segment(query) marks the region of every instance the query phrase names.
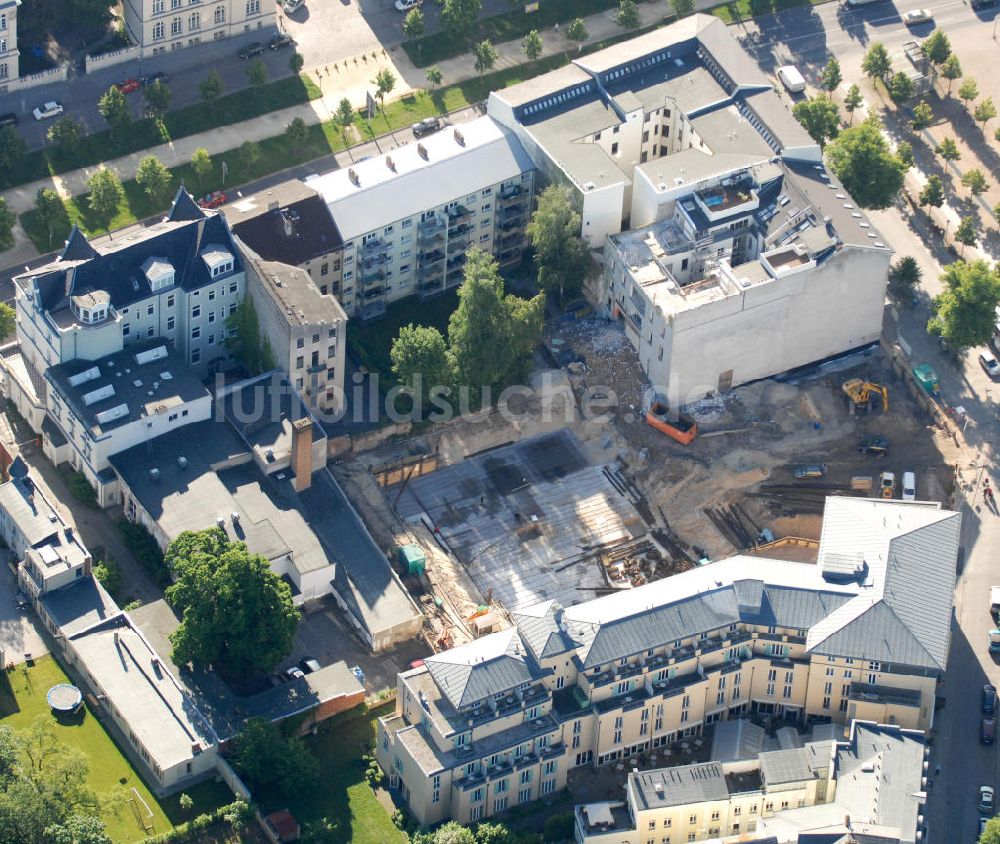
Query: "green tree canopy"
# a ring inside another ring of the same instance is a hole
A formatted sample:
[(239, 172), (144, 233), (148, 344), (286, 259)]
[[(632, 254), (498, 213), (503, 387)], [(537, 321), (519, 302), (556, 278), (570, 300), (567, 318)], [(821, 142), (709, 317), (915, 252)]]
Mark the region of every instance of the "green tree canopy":
[(941, 207), (944, 202), (944, 190), (942, 180), (937, 176), (932, 174), (927, 180), (919, 195), (918, 202), (920, 206), (926, 206)]
[(433, 65), (425, 70), (425, 77), (429, 84), (431, 84), (432, 88), (435, 88), (441, 84), (443, 79), (443, 73), (437, 65)]
[(826, 92), (833, 92), (842, 83), (842, 73), (839, 61), (835, 58), (831, 56), (820, 75), (820, 85)]
[(481, 0), (443, 0), (441, 7), (440, 17), (446, 31), (453, 37), (457, 39), (464, 39), (475, 24), (481, 9)]
[(433, 835), (433, 840), (434, 844), (476, 844), (476, 838), (471, 830), (455, 821), (449, 821), (437, 829)]
[(293, 74), (299, 74), (303, 69), (305, 60), (303, 55), (297, 51), (295, 51), (289, 56), (289, 60), (288, 62), (289, 68)]
[(907, 102), (913, 97), (914, 91), (914, 84), (908, 75), (904, 71), (900, 71), (892, 76), (888, 84), (888, 91), (891, 99), (897, 104), (902, 104)]
[(984, 831), (978, 840), (978, 844), (1000, 844), (1000, 815), (989, 820)]
[(538, 29), (533, 29), (527, 33), (522, 43), (522, 49), (528, 61), (534, 61), (540, 57), (543, 49), (543, 41)]
[(988, 190), (990, 185), (985, 175), (981, 170), (975, 168), (967, 171), (962, 175), (961, 180), (962, 185), (968, 188), (977, 197)]
[(88, 202), (91, 210), (105, 227), (110, 227), (111, 222), (118, 210), (120, 204), (126, 197), (120, 179), (116, 173), (108, 169), (102, 168), (91, 175), (87, 183), (89, 191)]
[(952, 53), (949, 39), (942, 29), (936, 29), (921, 45), (925, 55), (932, 64), (939, 66), (943, 64), (949, 57)]
[(954, 233), (954, 240), (962, 245), (964, 255), (964, 247), (975, 245), (978, 239), (979, 231), (979, 224), (977, 219), (972, 216), (965, 216), (961, 220)]
[(293, 149), (299, 149), (307, 139), (309, 131), (305, 121), (300, 117), (295, 117), (287, 126), (285, 130), (285, 136), (289, 141)]
[(853, 125), (853, 114), (864, 102), (862, 93), (860, 87), (856, 84), (852, 84), (845, 96), (844, 107), (849, 116), (849, 125)]
[(260, 145), (258, 142), (251, 140), (245, 140), (239, 149), (239, 157), (243, 167), (248, 170), (260, 159), (262, 153)]
[(561, 299), (568, 293), (578, 291), (583, 285), (590, 263), (589, 250), (580, 235), (581, 217), (573, 206), (569, 190), (565, 186), (551, 185), (540, 194), (537, 207), (527, 227), (527, 233), (532, 243), (539, 269), (538, 276), (539, 288), (548, 293), (557, 291)]
[(172, 90), (161, 80), (156, 80), (154, 83), (143, 88), (143, 96), (147, 110), (155, 119), (161, 120), (168, 110), (172, 97)]
[(84, 135), (84, 129), (82, 123), (73, 117), (63, 117), (52, 125), (45, 134), (49, 143), (55, 146), (59, 155), (67, 155), (77, 147)]
[(213, 102), (221, 96), (224, 90), (224, 85), (219, 75), (215, 70), (211, 70), (199, 83), (199, 92), (201, 97), (204, 102), (209, 103)]
[(922, 277), (922, 273), (916, 259), (911, 256), (903, 256), (890, 269), (888, 277), (888, 287), (890, 294), (902, 301), (910, 301)]
[(507, 826), (502, 823), (494, 822), (482, 822), (475, 828), (474, 835), (476, 844), (515, 844), (516, 838)]
[(823, 147), (827, 141), (837, 136), (840, 124), (838, 107), (831, 99), (825, 96), (820, 96), (797, 103), (793, 108), (793, 115), (807, 131), (812, 138)]
[(831, 168), (861, 208), (880, 209), (890, 206), (902, 185), (905, 168), (904, 163), (892, 153), (881, 133), (879, 121), (875, 118), (869, 118), (858, 126), (849, 128), (828, 144), (826, 154)]
[(688, 16), (693, 13), (695, 6), (694, 0), (670, 0), (670, 5), (674, 13), (678, 19)]
[(420, 397), (422, 403), (426, 406), (432, 389), (439, 386), (448, 387), (454, 382), (445, 338), (437, 328), (411, 324), (400, 330), (391, 347), (392, 370), (401, 383), (413, 389)]
[(376, 95), (379, 100), (380, 106), (384, 114), (384, 97), (393, 90), (396, 82), (396, 78), (391, 69), (386, 67), (379, 70), (372, 82), (376, 87)]
[(124, 94), (113, 84), (98, 100), (98, 111), (111, 128), (113, 134), (119, 137), (131, 123), (132, 119), (131, 112)]
[(17, 221), (17, 215), (10, 209), (6, 199), (0, 196), (0, 247), (5, 248), (9, 248), (13, 243), (12, 230)]
[(51, 844), (112, 844), (112, 840), (107, 833), (103, 821), (98, 817), (92, 815), (72, 814), (63, 823), (54, 825), (45, 830), (45, 835)]
[[(199, 666), (216, 665), (232, 676), (253, 676), (269, 672), (290, 653), (300, 613), (293, 605), (290, 587), (271, 571), (268, 561), (260, 555), (249, 552), (244, 543), (232, 543), (224, 536), (193, 543), (182, 533), (185, 547), (193, 545), (196, 552), (185, 555), (169, 546), (167, 553), (176, 582), (166, 589), (166, 597), (181, 618), (181, 624), (170, 637), (173, 647), (173, 657), (178, 663)], [(222, 543), (220, 553), (210, 553), (216, 542)], [(222, 534), (219, 528), (209, 528), (215, 535)]]
[(956, 79), (961, 78), (963, 71), (958, 56), (952, 52), (941, 66), (941, 76), (948, 81), (947, 94), (950, 96), (952, 85)]
[(154, 155), (148, 155), (141, 159), (135, 178), (136, 182), (146, 194), (155, 200), (162, 199), (170, 188), (172, 180), (172, 174)]
[(355, 113), (349, 98), (345, 97), (339, 101), (334, 118), (335, 122), (341, 129), (345, 144), (347, 146), (347, 131), (353, 124), (355, 117)]
[(63, 202), (55, 190), (50, 188), (42, 188), (37, 193), (34, 207), (34, 211), (39, 221), (46, 226), (48, 233), (48, 243), (51, 248), (55, 231), (69, 230), (70, 223), (67, 211)]
[(889, 75), (891, 68), (891, 59), (885, 46), (880, 42), (873, 42), (865, 54), (862, 64), (862, 70), (865, 75), (874, 80), (885, 80)]
[(206, 148), (197, 148), (192, 156), (190, 164), (192, 169), (199, 180), (205, 180), (214, 170), (214, 164), (211, 157)]
[(614, 19), (617, 25), (628, 30), (639, 28), (640, 20), (639, 14), (634, 0), (619, 0), (619, 7)]
[(997, 116), (997, 109), (991, 97), (987, 97), (976, 106), (973, 112), (973, 116), (976, 121), (981, 124), (981, 129), (985, 134), (986, 123)]
[(404, 37), (409, 41), (413, 41), (423, 36), (425, 32), (426, 27), (424, 14), (420, 8), (414, 8), (409, 11), (404, 19), (402, 29)]
[(576, 18), (566, 27), (566, 36), (569, 40), (577, 42), (582, 51), (583, 42), (587, 41), (590, 37), (582, 18)]
[(246, 73), (249, 85), (254, 88), (261, 88), (267, 83), (269, 74), (267, 66), (261, 59), (255, 59), (248, 65)]
[(955, 161), (961, 159), (961, 153), (954, 139), (950, 138), (944, 138), (939, 144), (935, 151), (944, 161)]
[(309, 787), (315, 787), (319, 776), (319, 765), (316, 758), (301, 739), (284, 736), (280, 727), (261, 717), (255, 717), (248, 720), (232, 745), (231, 758), (234, 768), (254, 791), (261, 789), (276, 792), (284, 796), (291, 796)]
[(921, 130), (929, 126), (933, 120), (933, 112), (929, 104), (925, 101), (920, 101), (913, 107), (913, 117), (911, 123), (912, 128), (917, 131)]
[(959, 350), (986, 344), (991, 337), (996, 319), (995, 310), (1000, 301), (1000, 280), (995, 269), (983, 260), (968, 262), (960, 260), (948, 265), (941, 276), (945, 289), (934, 301), (934, 313), (928, 323), (928, 330), (933, 334), (942, 338), (954, 349)]
[(12, 126), (5, 126), (0, 129), (0, 170), (9, 172), (15, 169), (22, 161), (27, 152), (27, 145), (19, 133)]
[(474, 57), (474, 68), (479, 76), (492, 69), (495, 65), (498, 55), (492, 43), (487, 39), (473, 45), (472, 49), (472, 53)]
[(979, 96), (978, 86), (974, 78), (968, 77), (962, 80), (957, 96), (965, 102), (966, 107)]

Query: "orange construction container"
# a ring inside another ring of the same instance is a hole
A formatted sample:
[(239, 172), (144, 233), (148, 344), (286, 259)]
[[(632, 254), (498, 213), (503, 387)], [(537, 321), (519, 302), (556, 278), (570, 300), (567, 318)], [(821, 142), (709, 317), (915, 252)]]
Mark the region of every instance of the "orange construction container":
[(681, 411), (675, 418), (671, 419), (668, 414), (670, 408), (659, 402), (653, 402), (646, 416), (646, 422), (650, 425), (676, 441), (684, 445), (690, 444), (697, 436), (697, 424), (691, 417)]

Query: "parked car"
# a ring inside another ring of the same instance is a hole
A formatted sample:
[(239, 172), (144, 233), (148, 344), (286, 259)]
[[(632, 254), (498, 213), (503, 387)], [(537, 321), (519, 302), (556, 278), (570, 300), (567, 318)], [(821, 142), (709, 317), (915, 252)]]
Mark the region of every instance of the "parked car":
[(928, 9), (923, 8), (919, 9), (914, 9), (907, 12), (902, 15), (903, 22), (906, 26), (910, 26), (933, 21), (933, 12)]
[(437, 131), (441, 129), (443, 124), (439, 117), (429, 117), (411, 125), (411, 129), (415, 137), (420, 137)]
[(220, 191), (215, 191), (199, 199), (197, 203), (201, 208), (212, 209), (217, 208), (224, 204), (227, 200), (227, 195)]
[(859, 442), (858, 451), (864, 454), (872, 454), (881, 457), (886, 456), (889, 451), (889, 443), (885, 438), (879, 435), (871, 435), (862, 438)]
[(796, 466), (793, 471), (793, 474), (796, 479), (813, 479), (823, 477), (827, 471), (827, 464), (807, 464)]
[(151, 74), (140, 77), (140, 82), (143, 88), (158, 82), (165, 84), (168, 82), (169, 78), (167, 74), (161, 71), (158, 71)]
[(984, 785), (979, 787), (978, 794), (979, 794), (978, 807), (981, 812), (988, 813), (992, 813), (994, 806), (994, 791), (993, 787)]
[(364, 671), (361, 667), (356, 665), (356, 666), (351, 667), (351, 671), (361, 685), (365, 685), (366, 679)]
[(263, 55), (264, 47), (260, 42), (252, 42), (239, 50), (238, 55), (239, 58), (245, 60), (255, 56)]
[(12, 112), (0, 114), (0, 127), (11, 126), (15, 126), (19, 124), (19, 116), (15, 113)]
[(902, 485), (901, 498), (905, 501), (912, 501), (916, 499), (915, 484), (915, 473), (911, 471), (905, 471), (902, 476)]
[(319, 663), (316, 659), (309, 657), (302, 657), (298, 663), (298, 667), (306, 674), (315, 672), (320, 670), (321, 667)]
[(795, 66), (791, 65), (787, 65), (779, 68), (777, 72), (777, 76), (789, 93), (800, 93), (805, 91), (806, 83), (804, 78)]
[(283, 9), (286, 14), (292, 14), (305, 5), (305, 0), (286, 0), (283, 4)]
[(284, 672), (287, 677), (292, 680), (304, 677), (303, 671), (297, 666), (294, 666), (289, 668)]
[(140, 82), (134, 78), (130, 78), (114, 84), (122, 94), (129, 94), (138, 91), (140, 87)]
[(984, 744), (989, 745), (994, 742), (996, 729), (996, 720), (992, 717), (984, 717), (981, 721), (980, 741)]
[(976, 11), (982, 9), (989, 8), (997, 4), (1000, 0), (971, 0), (971, 8)]
[(278, 50), (295, 44), (294, 38), (286, 34), (278, 33), (268, 42), (268, 47), (273, 50)]
[(981, 708), (982, 714), (991, 715), (995, 712), (996, 694), (996, 688), (990, 684), (985, 684), (982, 691)]
[(57, 101), (50, 101), (34, 109), (33, 114), (36, 121), (39, 121), (55, 117), (64, 113), (64, 106)]
[(992, 352), (988, 351), (979, 352), (978, 359), (981, 366), (991, 379), (996, 380), (1000, 375), (1000, 363)]
[(395, 6), (396, 10), (404, 12), (420, 7), (422, 4), (422, 0), (395, 0)]

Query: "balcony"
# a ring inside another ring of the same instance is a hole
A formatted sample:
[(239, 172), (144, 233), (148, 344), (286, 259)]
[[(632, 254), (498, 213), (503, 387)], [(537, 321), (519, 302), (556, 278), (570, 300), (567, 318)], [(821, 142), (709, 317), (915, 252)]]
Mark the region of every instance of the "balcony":
[(519, 186), (512, 187), (503, 189), (498, 195), (498, 200), (501, 206), (520, 203), (526, 195)]
[(418, 240), (422, 245), (425, 243), (432, 243), (436, 240), (443, 237), (446, 229), (444, 221), (437, 217), (423, 221), (418, 226)]
[(382, 297), (385, 292), (385, 286), (378, 286), (366, 289), (362, 294), (361, 298), (365, 301), (369, 301), (378, 297)]
[(362, 245), (360, 253), (364, 261), (369, 261), (387, 255), (390, 248), (390, 243), (382, 238), (375, 238)]
[(418, 284), (416, 288), (417, 295), (422, 298), (427, 299), (444, 292), (443, 278), (439, 277), (436, 281), (429, 282), (424, 284)]
[(468, 222), (471, 216), (468, 208), (464, 206), (460, 205), (447, 210), (449, 228), (462, 223)]
[(457, 267), (457, 268), (448, 272), (445, 281), (446, 288), (451, 288), (460, 285), (464, 279), (464, 267)]
[(357, 275), (362, 285), (374, 281), (380, 281), (384, 280), (386, 276), (386, 272), (383, 266), (379, 265), (374, 265), (370, 266), (364, 265), (359, 271)]
[(430, 252), (424, 252), (418, 253), (418, 268), (423, 269), (428, 269), (439, 264), (446, 256), (443, 250), (438, 249)]
[(377, 318), (383, 315), (386, 311), (386, 303), (383, 297), (373, 301), (360, 304), (357, 310), (357, 317), (363, 321)]
[(523, 219), (525, 210), (524, 205), (515, 204), (511, 204), (500, 208), (499, 215), (501, 221), (505, 221), (513, 219)]

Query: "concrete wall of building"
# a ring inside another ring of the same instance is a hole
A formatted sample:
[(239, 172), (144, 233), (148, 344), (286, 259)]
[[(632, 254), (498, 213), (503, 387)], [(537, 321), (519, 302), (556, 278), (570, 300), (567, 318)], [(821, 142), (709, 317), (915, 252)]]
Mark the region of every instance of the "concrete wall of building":
[(197, 7), (194, 11), (190, 6), (182, 5), (182, 0), (124, 0), (124, 14), (126, 29), (132, 42), (141, 48), (143, 58), (202, 43), (209, 43), (242, 34), (262, 30), (261, 36), (269, 35), (276, 22), (277, 6), (267, 0), (226, 0)]
[[(8, 2), (0, 4), (0, 86), (7, 84), (8, 80), (13, 81), (19, 80), (19, 57), (17, 27), (17, 19), (18, 7), (16, 3)], [(0, 87), (0, 93), (4, 89)]]

